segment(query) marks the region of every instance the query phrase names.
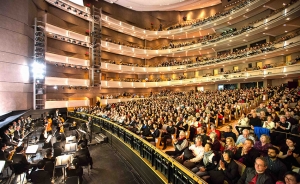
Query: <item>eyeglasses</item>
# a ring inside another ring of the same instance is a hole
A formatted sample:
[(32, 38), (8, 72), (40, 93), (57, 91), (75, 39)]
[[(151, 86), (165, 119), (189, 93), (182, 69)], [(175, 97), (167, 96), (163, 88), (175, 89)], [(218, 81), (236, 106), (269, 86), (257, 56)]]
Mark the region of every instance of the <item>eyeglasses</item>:
[(289, 181), (295, 181), (295, 178), (291, 177), (285, 176), (285, 180), (286, 179)]

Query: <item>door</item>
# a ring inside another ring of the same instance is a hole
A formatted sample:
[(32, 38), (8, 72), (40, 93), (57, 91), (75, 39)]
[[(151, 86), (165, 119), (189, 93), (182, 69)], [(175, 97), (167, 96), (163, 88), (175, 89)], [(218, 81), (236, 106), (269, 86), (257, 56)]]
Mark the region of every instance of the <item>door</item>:
[(213, 72), (214, 72), (214, 76), (218, 75), (218, 69), (214, 69)]
[(238, 71), (238, 66), (234, 66), (233, 69), (234, 71)]
[(262, 63), (263, 62), (257, 62), (256, 65), (257, 69), (259, 67), (261, 70), (263, 68)]

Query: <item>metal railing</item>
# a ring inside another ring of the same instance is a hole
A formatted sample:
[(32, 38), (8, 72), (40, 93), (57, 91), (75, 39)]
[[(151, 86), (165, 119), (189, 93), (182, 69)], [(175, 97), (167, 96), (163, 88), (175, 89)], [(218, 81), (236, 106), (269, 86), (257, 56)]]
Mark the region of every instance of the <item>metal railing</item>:
[(72, 118), (76, 118), (82, 121), (87, 121), (88, 117), (92, 117), (93, 121), (93, 128), (99, 128), (103, 129), (108, 132), (121, 141), (134, 152), (145, 161), (149, 167), (155, 171), (157, 175), (161, 178), (164, 183), (171, 183), (194, 184), (198, 183), (201, 184), (207, 184), (207, 183), (174, 159), (163, 152), (142, 138), (136, 134), (117, 124), (113, 122), (103, 118), (84, 113), (74, 112), (69, 112), (68, 116)]

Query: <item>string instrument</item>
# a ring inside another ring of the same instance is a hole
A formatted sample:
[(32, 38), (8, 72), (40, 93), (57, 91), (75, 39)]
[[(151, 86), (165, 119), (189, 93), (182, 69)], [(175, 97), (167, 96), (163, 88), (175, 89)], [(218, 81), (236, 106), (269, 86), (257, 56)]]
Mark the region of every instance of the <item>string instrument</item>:
[(64, 127), (62, 121), (59, 125), (60, 129), (59, 133), (60, 131), (60, 133), (64, 133)]
[(10, 161), (11, 161), (16, 150), (16, 145), (13, 150), (9, 152), (8, 159)]

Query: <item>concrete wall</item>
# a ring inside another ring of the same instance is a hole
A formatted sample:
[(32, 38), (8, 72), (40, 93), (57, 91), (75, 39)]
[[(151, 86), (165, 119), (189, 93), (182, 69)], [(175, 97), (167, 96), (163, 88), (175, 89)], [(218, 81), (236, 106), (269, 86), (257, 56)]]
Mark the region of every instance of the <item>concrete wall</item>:
[(31, 109), (33, 104), (32, 81), (29, 67), (32, 62), (33, 50), (33, 30), (32, 26), (34, 23), (34, 17), (36, 17), (38, 11), (32, 0), (11, 0), (7, 1), (0, 1), (0, 65), (1, 63), (0, 72), (0, 115), (15, 110)]

